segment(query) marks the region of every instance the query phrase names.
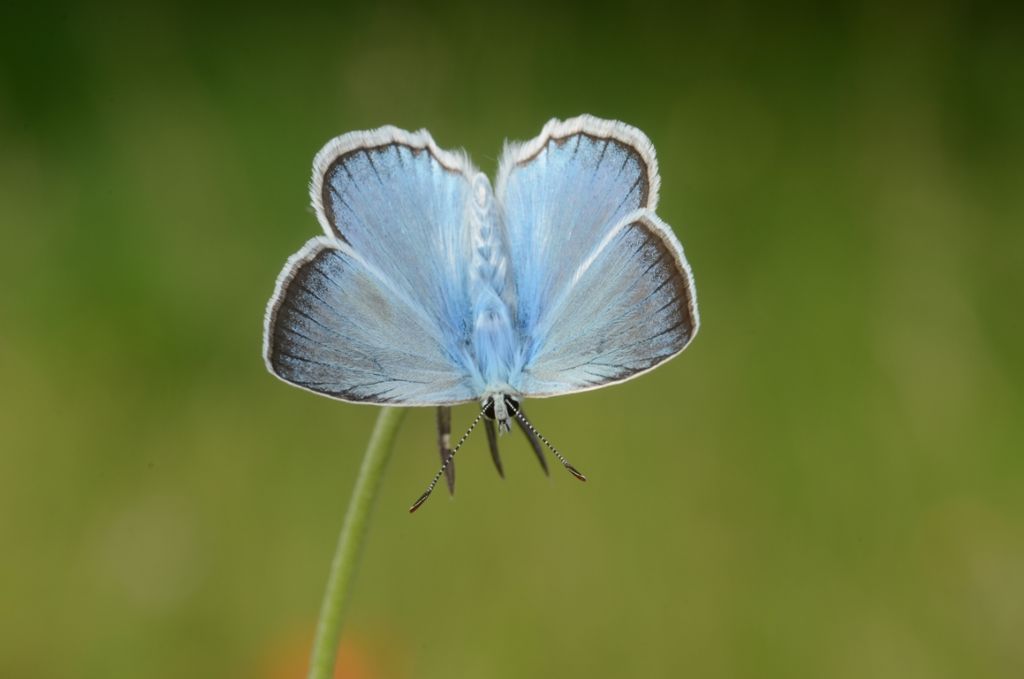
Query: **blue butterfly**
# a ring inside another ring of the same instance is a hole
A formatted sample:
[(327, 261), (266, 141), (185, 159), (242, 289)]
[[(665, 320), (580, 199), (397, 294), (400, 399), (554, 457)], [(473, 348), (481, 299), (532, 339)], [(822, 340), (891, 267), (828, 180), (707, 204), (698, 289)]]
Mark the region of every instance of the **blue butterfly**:
[(626, 124), (585, 115), (564, 121), (551, 120), (533, 141), (506, 144), (494, 186), (463, 153), (441, 150), (427, 131), (409, 132), (389, 126), (342, 135), (328, 142), (315, 158), (309, 193), (324, 234), (309, 241), (289, 259), (279, 276), (265, 316), (264, 357), (269, 371), (292, 385), (348, 402), (406, 406), (438, 406), (443, 466), (411, 511), (424, 502), (459, 448), (447, 451), (451, 404), (475, 401), (483, 406), (462, 441), (484, 417), (498, 470), (495, 424), (502, 434), (518, 423), (543, 461), (540, 438), (572, 474), (585, 479), (527, 420), (520, 405), (523, 398), (557, 396), (619, 383), (649, 371), (680, 353), (696, 335), (700, 323), (693, 277), (682, 248), (670, 228), (655, 214), (660, 182), (654, 148), (643, 132)]

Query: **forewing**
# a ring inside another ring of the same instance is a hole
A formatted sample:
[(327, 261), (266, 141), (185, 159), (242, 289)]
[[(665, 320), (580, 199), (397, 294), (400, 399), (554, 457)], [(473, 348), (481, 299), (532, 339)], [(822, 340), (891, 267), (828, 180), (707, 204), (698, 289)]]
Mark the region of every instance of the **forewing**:
[(448, 353), (444, 343), (437, 338), (434, 323), (414, 302), (393, 287), (377, 268), (365, 261), (346, 244), (323, 236), (312, 240), (289, 260), (279, 278), (265, 318), (264, 355), (268, 370), (287, 382), (315, 392), (348, 401), (387, 404), (422, 405), (451, 404), (474, 398), (468, 375)]
[(524, 345), (521, 373), (513, 376), (513, 385), (527, 396), (549, 396), (616, 383), (646, 371), (679, 353), (695, 335), (699, 323), (692, 277), (681, 247), (669, 228), (655, 214), (659, 183), (653, 146), (641, 131), (621, 123), (584, 116), (570, 120), (549, 122), (539, 137), (523, 145), (508, 145), (500, 166), (496, 194), (503, 211), (517, 294), (517, 323)]
[(522, 327), (531, 328), (543, 324), (551, 302), (573, 285), (573, 274), (595, 247), (623, 218), (641, 208), (653, 209), (657, 202), (658, 174), (653, 148), (642, 132), (622, 123), (583, 116), (566, 121), (551, 120), (537, 138), (524, 144), (507, 144), (496, 180), (496, 199), (503, 210), (517, 294), (517, 320)]
[(476, 171), (465, 155), (441, 150), (426, 131), (408, 132), (389, 126), (372, 131), (348, 133), (329, 142), (315, 157), (310, 193), (319, 220), (328, 236), (343, 241), (386, 280), (388, 284), (434, 323), (436, 334), (451, 353), (458, 353), (470, 329), (467, 264), (470, 259), (470, 244), (464, 215), (470, 191), (470, 180)]

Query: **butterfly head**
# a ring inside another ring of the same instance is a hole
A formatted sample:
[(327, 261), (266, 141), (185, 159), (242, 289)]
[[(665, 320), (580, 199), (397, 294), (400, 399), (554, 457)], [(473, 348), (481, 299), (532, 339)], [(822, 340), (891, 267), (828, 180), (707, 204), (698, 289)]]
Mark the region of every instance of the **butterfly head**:
[(486, 397), (483, 403), (483, 414), (488, 419), (497, 422), (499, 430), (503, 433), (510, 431), (512, 421), (517, 415), (519, 411), (520, 403), (518, 399), (509, 395), (499, 393)]

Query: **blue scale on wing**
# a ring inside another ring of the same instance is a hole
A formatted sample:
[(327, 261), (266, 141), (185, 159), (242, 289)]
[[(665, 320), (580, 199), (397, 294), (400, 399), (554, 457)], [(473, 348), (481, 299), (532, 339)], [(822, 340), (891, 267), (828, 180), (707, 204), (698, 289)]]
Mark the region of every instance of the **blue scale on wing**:
[(342, 155), (327, 168), (323, 182), (323, 204), (333, 232), (348, 243), (367, 262), (378, 269), (400, 291), (438, 325), (439, 334), (446, 338), (465, 336), (468, 330), (468, 296), (465, 269), (469, 253), (463, 219), (464, 209), (469, 193), (468, 179), (460, 168), (447, 167), (426, 148), (416, 148), (400, 142), (359, 149)]
[(269, 360), (276, 375), (298, 386), (346, 400), (379, 403), (455, 403), (474, 397), (465, 374), (454, 368), (431, 327), (418, 320), (404, 299), (393, 292), (365, 263), (346, 249), (337, 249), (321, 238), (307, 246), (308, 253), (295, 263), (274, 314)]
[(288, 261), (266, 313), (265, 358), (270, 369), (285, 381), (345, 400), (410, 405), (445, 405), (477, 399), (489, 392), (531, 396), (553, 396), (615, 383), (649, 370), (679, 353), (693, 339), (699, 325), (693, 281), (682, 248), (669, 227), (655, 213), (659, 180), (652, 146), (641, 132), (623, 124), (584, 116), (569, 121), (551, 121), (535, 141), (506, 147), (493, 192), (465, 157), (439, 150), (426, 132), (411, 133), (391, 128), (345, 135), (329, 143), (317, 156), (311, 194), (327, 236), (313, 240)]
[(440, 151), (426, 132), (410, 133), (390, 127), (370, 132), (350, 133), (330, 142), (315, 159), (311, 192), (318, 216), (328, 236), (312, 240), (286, 264), (267, 312), (265, 347), (266, 363), (278, 377), (302, 387), (348, 401), (413, 405), (451, 404), (476, 399), (481, 381), (471, 353), (472, 325), (467, 272), (471, 246), (463, 215), (474, 170), (464, 157)]
[(513, 376), (512, 385), (524, 396), (552, 396), (614, 383), (647, 371), (677, 354), (692, 340), (698, 325), (695, 294), (683, 251), (670, 228), (655, 215), (658, 181), (654, 150), (640, 131), (622, 124), (584, 117), (571, 121), (550, 123), (539, 140), (523, 146), (509, 146), (500, 165), (496, 194), (503, 209), (517, 295), (517, 324), (524, 343), (522, 360)]

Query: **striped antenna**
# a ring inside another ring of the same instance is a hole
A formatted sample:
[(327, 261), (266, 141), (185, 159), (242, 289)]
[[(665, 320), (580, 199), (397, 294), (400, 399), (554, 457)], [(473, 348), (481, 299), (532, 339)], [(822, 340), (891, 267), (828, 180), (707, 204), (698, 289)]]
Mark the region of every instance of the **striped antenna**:
[(544, 436), (537, 431), (518, 408), (514, 408), (515, 417), (521, 422), (536, 436), (545, 444), (563, 465), (573, 476), (581, 481), (587, 481), (586, 476), (584, 475), (572, 465), (568, 461)]
[(413, 504), (409, 509), (409, 513), (413, 513), (429, 498), (440, 478), (445, 472), (455, 455), (477, 425), (483, 416), (486, 409), (486, 405), (474, 419), (469, 427), (443, 462), (439, 470), (435, 475), (426, 490)]

